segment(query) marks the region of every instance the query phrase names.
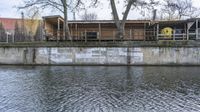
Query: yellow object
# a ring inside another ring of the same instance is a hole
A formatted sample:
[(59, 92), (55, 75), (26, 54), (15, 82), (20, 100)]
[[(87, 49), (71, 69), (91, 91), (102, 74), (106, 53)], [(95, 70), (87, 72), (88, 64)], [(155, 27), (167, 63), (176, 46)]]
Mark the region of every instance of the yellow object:
[(163, 28), (161, 31), (161, 33), (164, 37), (168, 38), (172, 38), (173, 30), (173, 29), (169, 27), (165, 27), (167, 28)]

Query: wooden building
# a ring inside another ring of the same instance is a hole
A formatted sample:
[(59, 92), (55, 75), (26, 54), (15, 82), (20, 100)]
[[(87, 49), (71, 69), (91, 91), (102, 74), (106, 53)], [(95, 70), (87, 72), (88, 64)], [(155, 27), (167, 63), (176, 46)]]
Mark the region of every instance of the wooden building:
[[(84, 21), (79, 20), (75, 21), (69, 21), (69, 27), (71, 36), (73, 40), (118, 40), (117, 37), (117, 30), (114, 21), (110, 20), (102, 20)], [(146, 28), (150, 23), (150, 21), (148, 20), (127, 20), (126, 24), (125, 25), (125, 29), (124, 36), (123, 40), (146, 40)], [(60, 40), (64, 39), (63, 34), (64, 34), (63, 27), (64, 21), (62, 17), (60, 16), (45, 16), (47, 17), (43, 17), (44, 24), (44, 28), (47, 39), (54, 40)]]
[[(125, 29), (124, 36), (123, 40), (138, 41), (146, 41), (167, 40), (199, 40), (200, 38), (200, 20), (199, 18), (196, 18), (192, 19), (185, 20), (161, 21), (139, 20), (127, 20), (125, 25)], [(97, 40), (101, 41), (106, 40), (118, 40), (117, 37), (117, 29), (115, 24), (113, 20), (100, 20), (84, 21), (79, 20), (75, 21), (69, 21), (69, 27), (71, 36), (73, 40), (82, 40), (86, 41), (91, 40)], [(64, 19), (60, 16), (45, 16), (47, 17), (43, 17), (45, 35), (46, 39), (53, 40), (64, 40), (64, 35), (63, 31)]]

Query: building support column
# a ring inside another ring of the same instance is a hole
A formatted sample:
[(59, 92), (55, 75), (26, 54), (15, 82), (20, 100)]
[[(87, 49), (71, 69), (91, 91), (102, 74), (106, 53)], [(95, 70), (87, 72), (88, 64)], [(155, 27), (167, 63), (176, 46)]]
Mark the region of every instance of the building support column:
[(99, 22), (99, 41), (101, 41), (102, 33), (101, 28), (101, 24)]
[(159, 40), (159, 24), (158, 22), (156, 27), (157, 27), (156, 35), (156, 39)]
[(58, 26), (57, 31), (57, 43), (60, 39), (60, 22), (59, 17), (57, 21)]
[(43, 26), (42, 30), (43, 40), (48, 41), (47, 37), (46, 34), (47, 36), (46, 31), (46, 21), (47, 20), (43, 19)]
[(130, 29), (130, 37), (129, 37), (131, 41), (132, 39), (132, 29)]
[(77, 22), (75, 25), (76, 37), (76, 39), (79, 39), (78, 32)]
[(144, 25), (144, 35), (143, 33), (144, 37), (144, 41), (146, 41), (146, 22)]
[(87, 33), (86, 29), (84, 34), (85, 38), (85, 42), (87, 42)]
[(72, 42), (73, 40), (73, 35), (74, 37), (73, 30), (73, 23), (71, 23), (70, 27), (69, 27), (71, 36)]
[(198, 18), (196, 21), (196, 40), (200, 39), (199, 38), (199, 27), (198, 29), (199, 25), (198, 26), (199, 21)]

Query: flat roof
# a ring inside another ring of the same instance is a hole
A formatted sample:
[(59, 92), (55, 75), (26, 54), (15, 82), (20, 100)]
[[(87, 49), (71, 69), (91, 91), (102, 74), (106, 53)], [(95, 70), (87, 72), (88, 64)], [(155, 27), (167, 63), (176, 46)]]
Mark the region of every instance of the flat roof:
[[(179, 24), (189, 22), (193, 22), (197, 20), (200, 20), (200, 18), (190, 18), (192, 19), (180, 20), (159, 20), (155, 21), (149, 20), (126, 20), (126, 23), (149, 23), (158, 24), (156, 23), (163, 24)], [(71, 24), (76, 23), (89, 24), (93, 23), (94, 24), (105, 23), (109, 24), (110, 22), (111, 24), (116, 22), (113, 20), (69, 20), (68, 22)], [(44, 16), (43, 19), (47, 19), (51, 20), (50, 19), (52, 20), (58, 18), (63, 19), (63, 21), (64, 21), (63, 17), (59, 15), (53, 15), (51, 16)]]
[[(72, 24), (75, 23), (79, 23), (88, 24), (95, 23), (93, 24), (97, 23), (95, 24), (104, 23), (115, 23), (114, 20), (69, 20), (68, 22)], [(51, 16), (44, 16), (43, 19), (50, 20), (58, 19), (59, 18), (63, 20), (65, 19), (61, 16), (59, 15), (53, 15)], [(151, 20), (126, 20), (126, 23), (147, 23), (151, 22)]]

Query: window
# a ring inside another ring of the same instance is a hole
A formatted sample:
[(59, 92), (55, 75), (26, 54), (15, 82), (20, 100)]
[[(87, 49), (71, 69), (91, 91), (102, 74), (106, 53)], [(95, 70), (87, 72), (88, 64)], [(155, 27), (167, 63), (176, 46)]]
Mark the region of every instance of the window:
[(96, 32), (86, 32), (87, 39), (97, 39), (98, 33)]

